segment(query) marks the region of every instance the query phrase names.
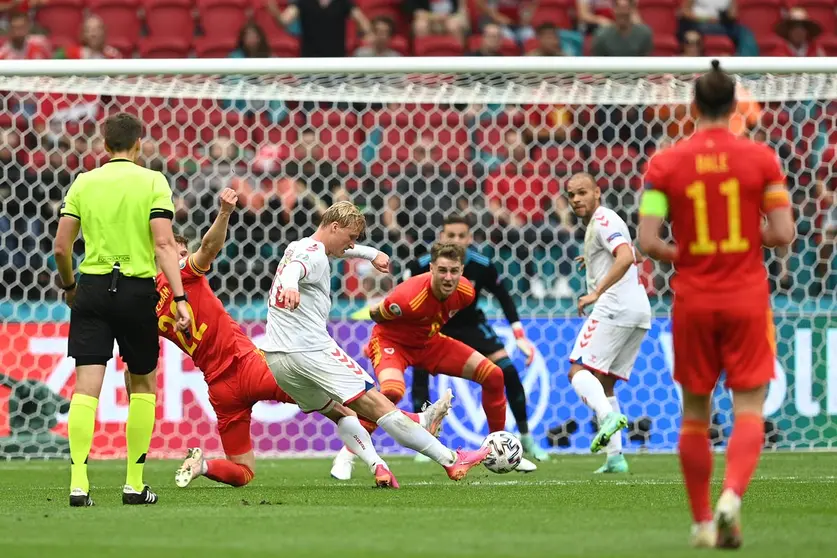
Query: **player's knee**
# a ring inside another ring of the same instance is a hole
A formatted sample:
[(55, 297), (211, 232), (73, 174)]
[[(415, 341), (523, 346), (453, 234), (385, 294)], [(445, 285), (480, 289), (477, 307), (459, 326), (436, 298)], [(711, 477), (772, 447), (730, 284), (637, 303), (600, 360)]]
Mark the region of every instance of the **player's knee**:
[(484, 390), (503, 390), (505, 383), (504, 375), (501, 369), (497, 365), (486, 359), (479, 365), (478, 370), (486, 370), (479, 379), (478, 377), (478, 382), (482, 385)]
[(380, 392), (394, 404), (398, 404), (405, 394), (406, 390), (405, 383), (401, 380), (386, 380), (381, 383)]

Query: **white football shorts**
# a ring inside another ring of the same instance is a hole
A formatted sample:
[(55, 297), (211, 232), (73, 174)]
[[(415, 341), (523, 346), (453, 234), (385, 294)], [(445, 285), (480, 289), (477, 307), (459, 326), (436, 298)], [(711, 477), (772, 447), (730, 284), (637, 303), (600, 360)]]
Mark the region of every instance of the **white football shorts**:
[(335, 344), (328, 348), (309, 352), (265, 352), (265, 356), (270, 369), (279, 386), (296, 401), (300, 409), (306, 413), (317, 411), (326, 412), (332, 408), (335, 402), (349, 404), (375, 386), (375, 382), (367, 372), (339, 347)]
[(578, 336), (570, 356), (570, 362), (580, 364), (593, 371), (612, 375), (625, 380), (629, 379), (641, 346), (647, 330), (633, 326), (621, 326), (588, 317)]

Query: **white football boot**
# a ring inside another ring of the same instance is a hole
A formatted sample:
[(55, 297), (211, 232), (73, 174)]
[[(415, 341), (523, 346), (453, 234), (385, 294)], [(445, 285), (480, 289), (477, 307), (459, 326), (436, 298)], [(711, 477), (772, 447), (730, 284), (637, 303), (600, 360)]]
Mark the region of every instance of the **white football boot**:
[(343, 481), (351, 480), (354, 461), (356, 457), (353, 453), (351, 453), (344, 445), (335, 457), (333, 463), (330, 473), (332, 477), (338, 480)]

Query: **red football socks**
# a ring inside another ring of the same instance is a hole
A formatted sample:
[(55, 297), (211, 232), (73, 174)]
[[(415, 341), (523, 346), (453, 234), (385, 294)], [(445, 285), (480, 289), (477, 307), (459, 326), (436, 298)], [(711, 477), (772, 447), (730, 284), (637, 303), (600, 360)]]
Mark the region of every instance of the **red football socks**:
[(505, 384), (502, 370), (495, 364), (486, 358), (478, 366), (473, 379), (482, 386), (482, 404), (487, 420), (490, 432), (501, 431), (505, 429), (507, 399), (505, 395)]
[(713, 516), (710, 501), (710, 486), (713, 464), (708, 429), (708, 423), (702, 421), (685, 419), (682, 423), (678, 448), (681, 468), (694, 522), (711, 521)]
[(744, 495), (758, 463), (764, 442), (764, 424), (763, 417), (756, 413), (741, 413), (736, 416), (726, 454), (726, 471), (724, 483), (724, 489), (732, 489), (740, 498)]
[(254, 477), (253, 471), (245, 465), (235, 463), (231, 461), (223, 459), (215, 459), (206, 461), (207, 467), (206, 477), (212, 480), (233, 486), (243, 486), (249, 483)]

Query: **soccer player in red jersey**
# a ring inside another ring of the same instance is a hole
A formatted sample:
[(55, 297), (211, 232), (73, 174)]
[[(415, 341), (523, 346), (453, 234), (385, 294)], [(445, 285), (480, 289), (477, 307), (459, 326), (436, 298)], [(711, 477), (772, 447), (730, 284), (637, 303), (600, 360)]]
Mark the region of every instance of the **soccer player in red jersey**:
[[(409, 366), (421, 367), (434, 374), (440, 373), (472, 380), (482, 385), (482, 402), (491, 432), (505, 429), (506, 403), (503, 372), (497, 365), (464, 343), (439, 333), (443, 325), (460, 310), (469, 306), (475, 298), (474, 286), (463, 276), (465, 250), (461, 245), (436, 243), (431, 249), (430, 272), (413, 277), (397, 286), (382, 302), (370, 310), (371, 319), (376, 323), (366, 350), (372, 361), (382, 394), (397, 405), (405, 393), (404, 371)], [(335, 459), (331, 475), (340, 480), (348, 480), (351, 476), (351, 463), (353, 456), (344, 448)], [(376, 429), (375, 423), (361, 420), (370, 432)]]
[[(679, 444), (680, 461), (693, 518), (692, 545), (703, 547), (737, 548), (741, 544), (740, 503), (760, 458), (764, 432), (762, 409), (769, 381), (774, 377), (775, 339), (762, 247), (788, 246), (794, 239), (795, 229), (785, 178), (776, 155), (764, 145), (731, 134), (728, 122), (736, 104), (736, 82), (713, 60), (712, 69), (695, 83), (693, 109), (699, 117), (698, 131), (688, 139), (655, 155), (649, 163), (640, 210), (639, 247), (652, 258), (675, 263), (672, 329), (674, 354), (674, 378), (683, 388), (683, 416)], [(726, 386), (733, 391), (734, 427), (727, 449), (725, 480), (713, 519), (710, 501), (712, 455), (708, 431), (712, 395), (722, 369), (726, 371)], [(676, 245), (662, 241), (658, 231), (668, 216)]]
[[(255, 475), (255, 457), (250, 436), (251, 410), (258, 401), (274, 401), (295, 404), (294, 400), (279, 387), (263, 355), (226, 311), (221, 302), (212, 291), (205, 274), (223, 246), (226, 236), (229, 218), (237, 203), (237, 196), (233, 190), (226, 189), (220, 193), (221, 206), (219, 213), (196, 252), (190, 254), (185, 237), (176, 236), (181, 260), (181, 275), (192, 319), (191, 330), (183, 333), (174, 328), (175, 307), (170, 286), (161, 272), (157, 278), (157, 287), (160, 298), (157, 308), (159, 334), (172, 342), (192, 358), (196, 366), (201, 370), (208, 385), (210, 402), (217, 416), (218, 428), (226, 459), (204, 460), (201, 448), (190, 448), (184, 462), (174, 475), (177, 485), (185, 488), (195, 477), (203, 475), (215, 481), (235, 486), (247, 485)], [(420, 414), (403, 413), (433, 434), (438, 430), (449, 407), (449, 400), (442, 399)], [(354, 413), (342, 405), (337, 405), (323, 414), (335, 422)]]

